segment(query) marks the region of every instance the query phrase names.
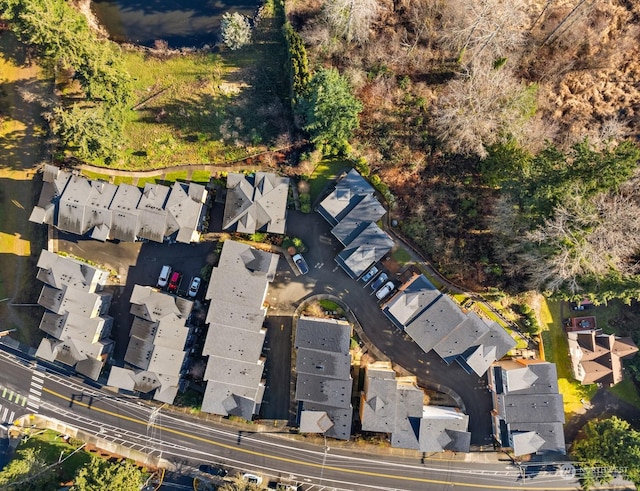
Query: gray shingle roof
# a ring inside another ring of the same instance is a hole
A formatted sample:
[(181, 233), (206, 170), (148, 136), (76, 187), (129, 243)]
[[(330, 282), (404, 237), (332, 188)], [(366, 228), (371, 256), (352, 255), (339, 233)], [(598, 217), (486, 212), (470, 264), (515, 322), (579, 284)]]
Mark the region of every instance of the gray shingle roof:
[(470, 312), (464, 320), (456, 326), (440, 341), (433, 348), (439, 356), (445, 360), (452, 360), (457, 356), (461, 355), (471, 347), (477, 344), (478, 340), (489, 332), (489, 328), (485, 322), (474, 312)]
[(185, 345), (190, 329), (186, 324), (193, 305), (191, 301), (170, 295), (148, 286), (135, 285), (130, 299), (131, 305), (130, 312), (134, 315), (129, 342), (124, 359), (130, 365), (152, 373), (162, 384), (154, 394), (154, 398), (165, 402), (174, 401), (185, 357)]
[(303, 413), (307, 411), (320, 412), (325, 412), (333, 425), (327, 430), (325, 434), (327, 437), (344, 440), (348, 440), (350, 438), (352, 425), (353, 411), (352, 407), (346, 408), (341, 408), (326, 406), (318, 403), (304, 402), (303, 405)]
[(134, 186), (126, 184), (120, 184), (115, 194), (112, 202), (110, 206), (112, 213), (112, 227), (110, 237), (113, 239), (132, 242), (137, 239), (139, 224), (139, 215), (137, 207), (142, 195), (142, 190)]
[(348, 379), (350, 375), (351, 359), (349, 352), (343, 353), (331, 352), (298, 348), (296, 360), (296, 371), (299, 373), (307, 373), (327, 377), (341, 379)]
[(333, 228), (331, 232), (343, 245), (347, 245), (353, 241), (370, 223), (378, 221), (386, 212), (384, 208), (373, 195), (366, 195), (358, 204)]
[(350, 277), (356, 278), (362, 275), (371, 265), (380, 260), (390, 251), (394, 244), (393, 240), (374, 223), (370, 223), (367, 227), (363, 229), (335, 259), (336, 261)]
[(227, 191), (223, 222), (223, 229), (231, 229), (244, 233), (253, 233), (260, 231), (282, 234), (285, 230), (285, 222), (289, 183), (289, 179), (270, 173), (258, 172), (254, 175), (246, 176), (244, 174), (230, 173), (227, 178)]
[(266, 313), (264, 302), (269, 281), (273, 280), (278, 259), (277, 255), (254, 249), (243, 243), (225, 240), (218, 265), (213, 269), (205, 298), (211, 300), (206, 320), (209, 327), (203, 350), (204, 355), (209, 357), (204, 378), (207, 382), (202, 410), (225, 416), (236, 415), (249, 420), (259, 408), (264, 390), (261, 380), (263, 367), (260, 361), (265, 334), (262, 324)]
[(319, 350), (323, 351), (348, 354), (349, 350), (351, 331), (351, 325), (347, 322), (334, 319), (330, 319), (307, 317), (302, 316), (297, 321), (295, 344), (295, 348), (306, 348), (312, 350)]
[(48, 285), (58, 288), (69, 286), (82, 291), (93, 292), (105, 285), (109, 276), (109, 272), (89, 265), (71, 258), (59, 256), (46, 250), (42, 250), (37, 265), (39, 269), (37, 273), (37, 278)]
[(87, 232), (85, 225), (85, 207), (91, 192), (91, 185), (87, 179), (77, 175), (73, 175), (70, 179), (60, 199), (57, 226), (61, 230), (80, 235), (82, 235)]
[(565, 453), (563, 428), (564, 416), (563, 397), (558, 392), (557, 374), (555, 365), (547, 362), (517, 360), (495, 363), (489, 375), (490, 388), (494, 393), (494, 434), (504, 447), (512, 447), (516, 456), (532, 453), (558, 452)]
[(559, 422), (553, 423), (512, 423), (510, 426), (513, 452), (516, 457), (533, 453), (539, 454), (552, 453), (566, 454), (563, 424)]
[(214, 380), (208, 380), (201, 409), (204, 412), (226, 416), (232, 415), (240, 417), (247, 420), (251, 420), (254, 414), (258, 413), (263, 391), (258, 387), (245, 387), (232, 384), (228, 384)]
[(544, 393), (540, 394), (497, 394), (498, 411), (504, 421), (508, 423), (519, 422), (527, 423), (531, 422), (546, 423), (564, 421), (564, 414), (563, 399), (561, 395), (557, 393), (555, 394)]
[(332, 193), (323, 200), (318, 207), (319, 212), (331, 225), (335, 225), (347, 214), (366, 196), (374, 194), (374, 189), (355, 169), (351, 169), (342, 179), (338, 181), (335, 188)]
[(37, 204), (34, 208), (29, 218), (29, 221), (42, 224), (57, 225), (58, 206), (60, 197), (62, 195), (67, 183), (71, 177), (71, 173), (62, 170), (47, 163), (44, 168), (43, 183), (43, 187)]

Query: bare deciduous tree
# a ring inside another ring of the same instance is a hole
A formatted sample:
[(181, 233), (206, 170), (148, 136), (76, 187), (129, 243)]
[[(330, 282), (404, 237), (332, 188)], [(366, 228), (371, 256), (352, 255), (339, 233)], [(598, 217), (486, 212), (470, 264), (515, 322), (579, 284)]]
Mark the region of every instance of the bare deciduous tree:
[(526, 121), (524, 116), (530, 113), (533, 94), (504, 67), (498, 70), (487, 68), (474, 70), (467, 76), (449, 82), (444, 92), (437, 101), (434, 110), (434, 124), (439, 137), (450, 152), (468, 155), (477, 155), (483, 158), (487, 155), (486, 147), (499, 141), (502, 136), (519, 136)]
[(476, 61), (482, 56), (491, 62), (501, 57), (507, 56), (523, 44), (530, 20), (526, 13), (527, 5), (525, 0), (451, 0), (443, 3), (441, 39), (448, 48), (457, 53), (462, 61)]
[(323, 7), (323, 15), (328, 24), (336, 35), (344, 39), (348, 42), (352, 41), (361, 44), (365, 43), (369, 38), (371, 25), (378, 18), (380, 7), (377, 0), (326, 0)]
[(585, 276), (602, 277), (613, 271), (623, 274), (639, 274), (640, 266), (635, 258), (640, 250), (640, 194), (638, 186), (639, 182), (637, 178), (624, 186), (617, 194), (601, 194), (586, 202), (577, 197), (555, 211), (554, 216), (533, 231), (525, 234), (524, 240), (535, 243), (536, 247), (529, 252), (520, 255), (520, 259), (525, 267), (532, 286), (554, 291), (563, 286), (573, 293), (580, 291), (580, 278)]

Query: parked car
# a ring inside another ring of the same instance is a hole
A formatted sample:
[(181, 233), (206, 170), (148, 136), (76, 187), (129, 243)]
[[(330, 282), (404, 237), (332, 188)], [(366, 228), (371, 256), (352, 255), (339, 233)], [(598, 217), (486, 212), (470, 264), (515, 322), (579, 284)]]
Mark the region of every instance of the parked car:
[(365, 283), (366, 283), (370, 280), (377, 274), (379, 270), (376, 266), (373, 266), (366, 274), (362, 276), (361, 280)]
[(167, 265), (164, 265), (161, 270), (161, 272), (158, 279), (157, 284), (158, 287), (163, 288), (167, 286), (168, 281), (171, 274), (172, 270), (171, 266)]
[(297, 491), (301, 488), (298, 484), (289, 484), (278, 482), (275, 489), (278, 491)]
[(225, 477), (228, 473), (228, 471), (219, 465), (201, 464), (199, 467), (199, 471), (208, 474), (215, 476), (221, 477)]
[(305, 260), (301, 254), (296, 254), (292, 258), (297, 267), (299, 271), (302, 275), (306, 274), (310, 271), (309, 270), (308, 266)]
[(395, 286), (393, 282), (389, 281), (382, 288), (376, 292), (376, 296), (378, 300), (382, 300), (394, 290)]
[(188, 291), (188, 296), (194, 298), (197, 294), (200, 287), (201, 282), (201, 278), (196, 276), (192, 278)]
[(263, 480), (262, 477), (250, 473), (246, 473), (242, 475), (242, 479), (247, 482), (258, 486), (261, 485)]
[(168, 291), (172, 293), (176, 293), (180, 285), (182, 279), (182, 275), (180, 272), (176, 272), (174, 271), (171, 275), (168, 286)]
[(379, 287), (383, 285), (388, 278), (387, 274), (383, 272), (371, 283), (371, 287), (374, 291), (378, 289)]

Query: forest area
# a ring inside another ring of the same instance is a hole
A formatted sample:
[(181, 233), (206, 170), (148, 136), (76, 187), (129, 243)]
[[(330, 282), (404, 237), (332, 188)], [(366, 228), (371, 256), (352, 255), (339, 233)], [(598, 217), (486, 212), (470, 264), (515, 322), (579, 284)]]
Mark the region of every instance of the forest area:
[(395, 200), (392, 211), (403, 229), (449, 277), (471, 289), (497, 288), (512, 292), (531, 289), (569, 300), (588, 297), (600, 304), (617, 297), (627, 302), (640, 297), (639, 241), (640, 191), (637, 169), (640, 152), (637, 146), (640, 102), (639, 4), (620, 0), (463, 1), (420, 0), (288, 1), (286, 16), (305, 44), (311, 71), (333, 66), (347, 79), (363, 106), (350, 151), (365, 159), (372, 172), (388, 185)]

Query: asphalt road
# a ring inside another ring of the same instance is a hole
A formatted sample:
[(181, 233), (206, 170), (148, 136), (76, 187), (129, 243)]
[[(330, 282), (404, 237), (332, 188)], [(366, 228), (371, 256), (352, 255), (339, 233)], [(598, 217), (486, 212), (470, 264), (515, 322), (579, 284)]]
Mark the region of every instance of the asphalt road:
[(205, 425), (196, 419), (181, 414), (175, 415), (161, 410), (155, 410), (139, 402), (83, 385), (79, 379), (42, 370), (33, 363), (18, 360), (3, 349), (0, 353), (0, 380), (22, 396), (33, 394), (34, 384), (40, 387), (38, 411), (24, 409), (24, 414), (35, 412), (65, 422), (120, 445), (133, 447), (143, 452), (162, 457), (185, 472), (203, 462), (220, 462), (236, 473), (250, 472), (262, 475), (269, 479), (291, 478), (301, 483), (305, 491), (326, 487), (351, 491), (384, 489), (406, 490), (483, 489), (506, 490), (557, 490), (576, 489), (576, 482), (564, 480), (553, 472), (540, 472), (533, 478), (523, 480), (521, 472), (505, 462), (473, 464), (459, 461), (395, 456), (310, 445), (285, 435), (241, 431), (209, 422)]

